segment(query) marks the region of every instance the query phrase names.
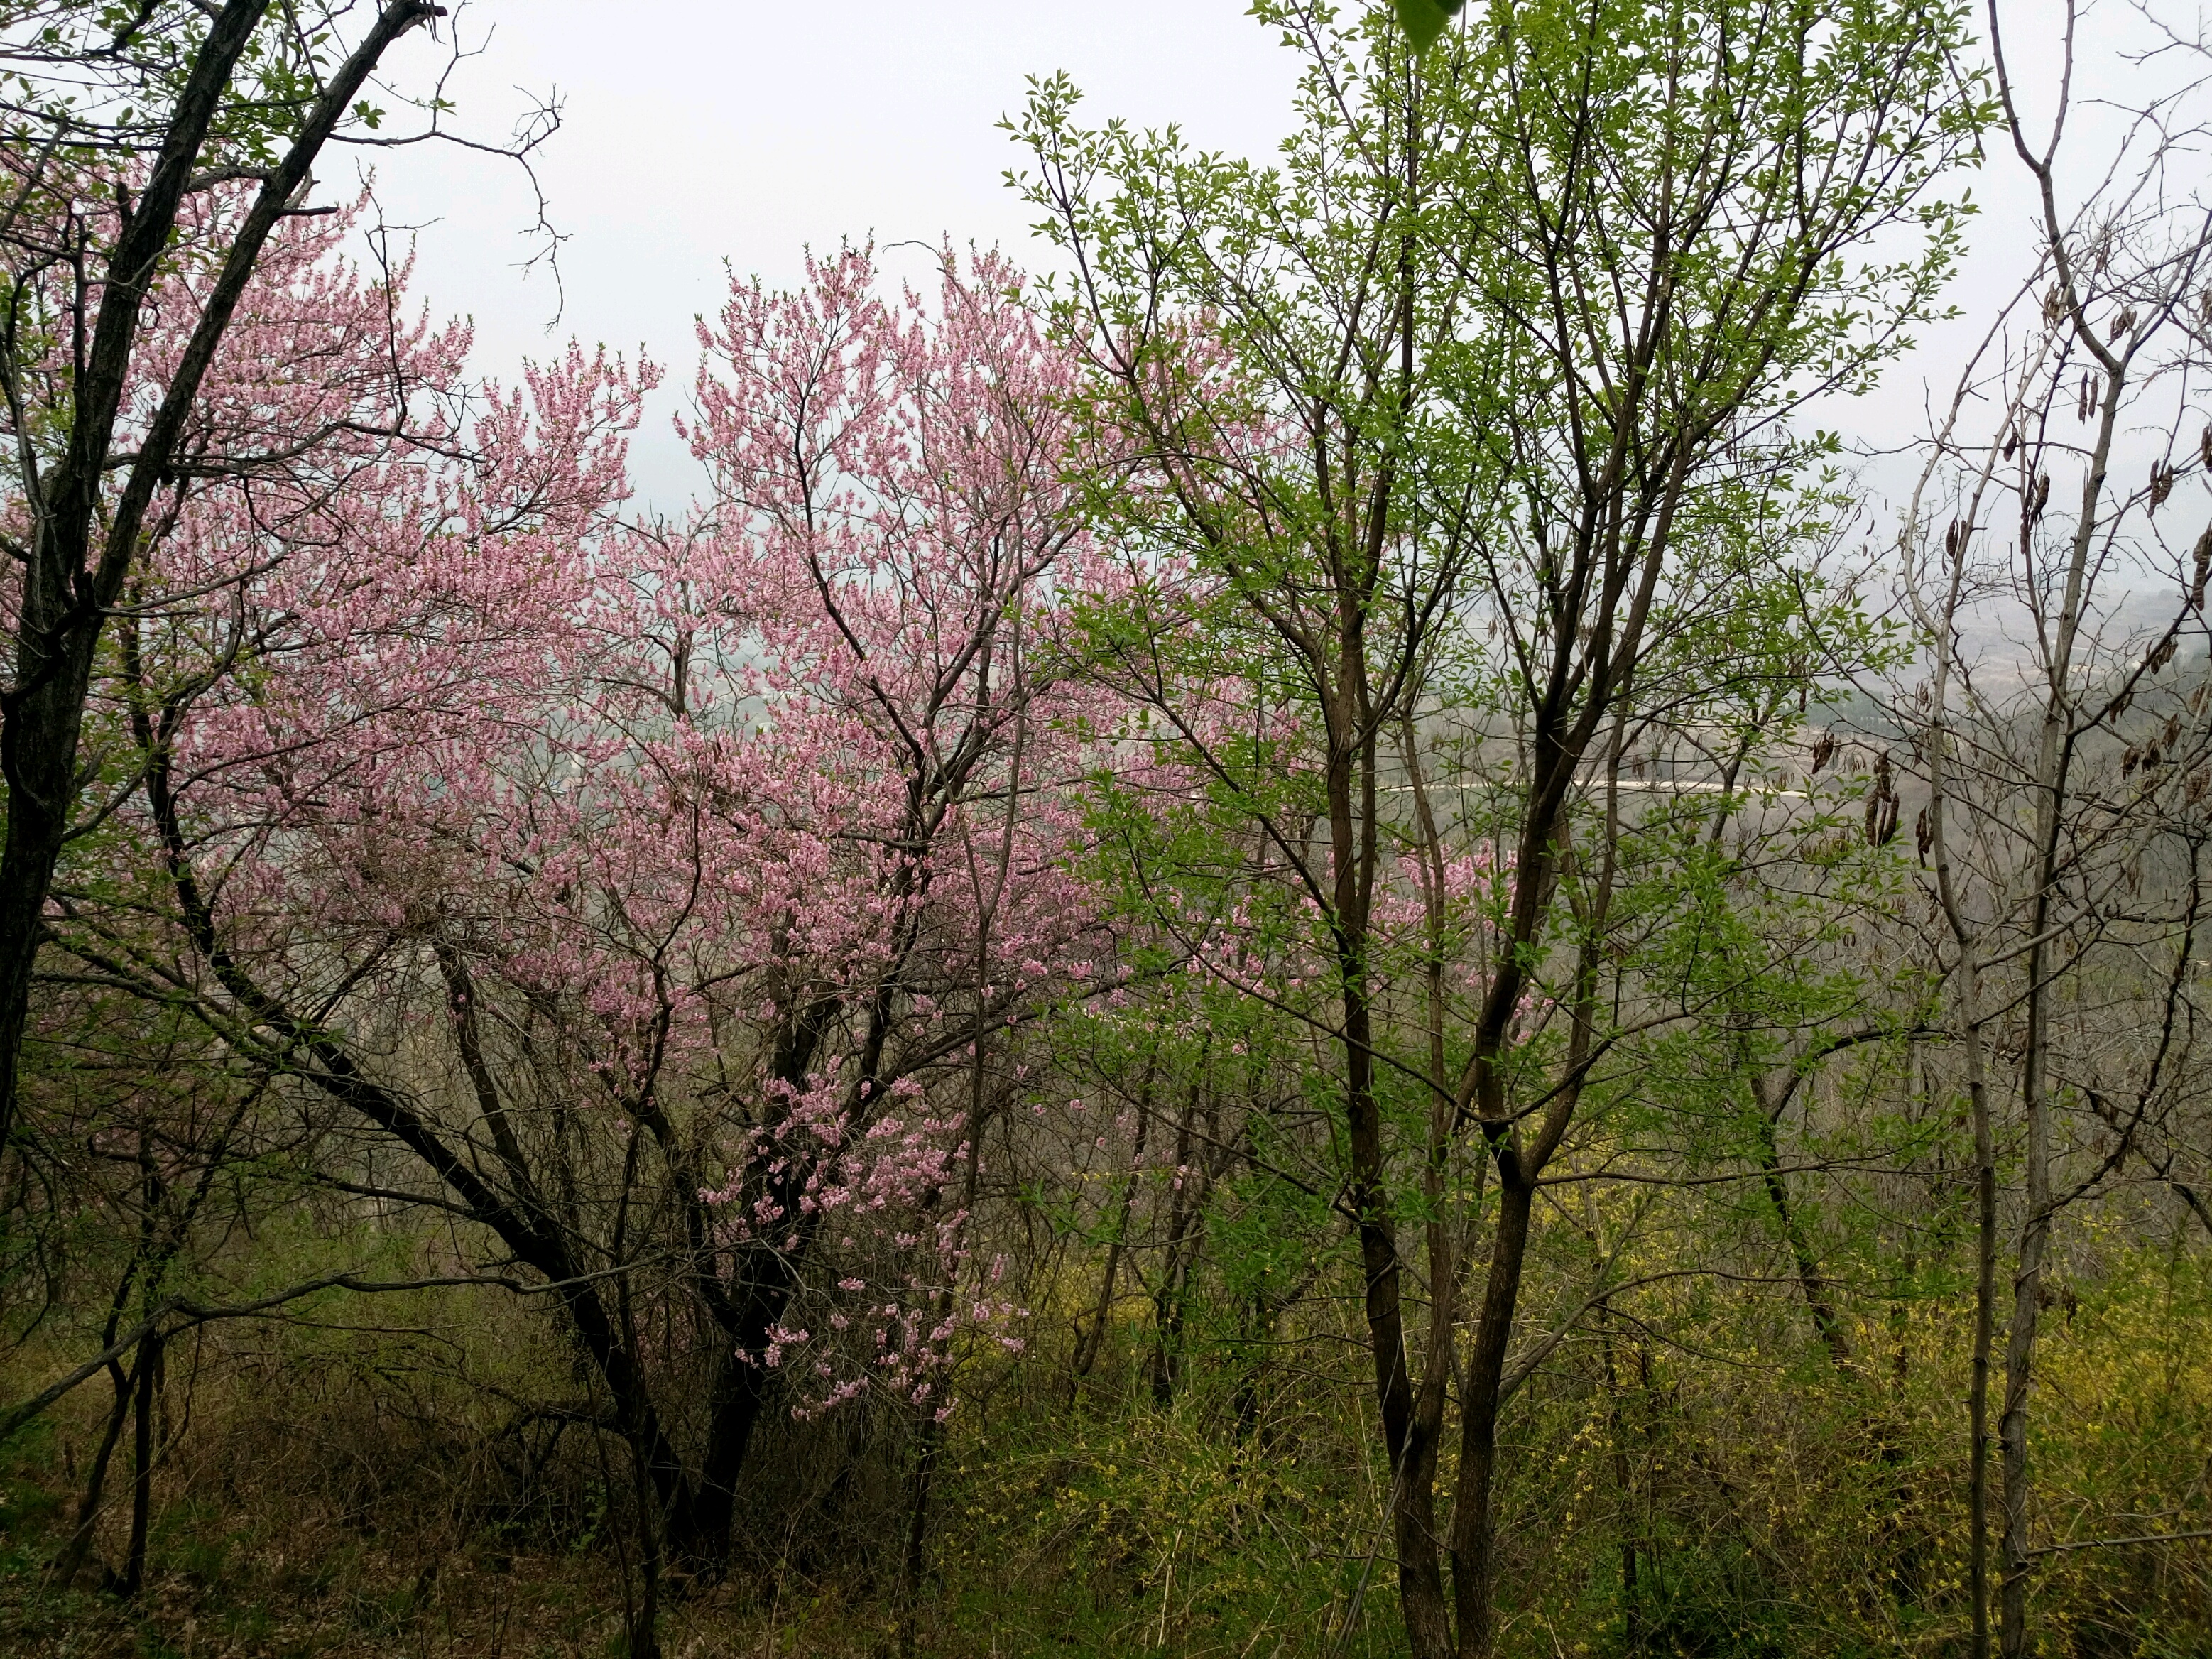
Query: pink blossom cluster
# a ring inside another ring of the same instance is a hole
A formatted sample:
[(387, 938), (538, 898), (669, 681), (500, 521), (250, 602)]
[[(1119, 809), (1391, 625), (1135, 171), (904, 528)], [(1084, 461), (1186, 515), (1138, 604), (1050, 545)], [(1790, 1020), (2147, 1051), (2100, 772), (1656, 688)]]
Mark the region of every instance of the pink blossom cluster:
[[(466, 330), (402, 322), (399, 291), (336, 258), (339, 225), (296, 228), (270, 260), (210, 393), (210, 442), (252, 447), (255, 459), (182, 490), (149, 564), (149, 602), (131, 635), (135, 703), (155, 712), (185, 845), (230, 957), (317, 1021), (384, 1050), (388, 1074), (419, 1091), (453, 1054), (408, 1009), (477, 1012), (501, 1071), (478, 1106), (550, 1140), (580, 1123), (611, 1168), (643, 1137), (700, 1208), (691, 1273), (720, 1309), (737, 1359), (803, 1378), (802, 1410), (883, 1383), (927, 1401), (934, 1368), (963, 1329), (1018, 1316), (965, 1248), (975, 1080), (1037, 1012), (1085, 986), (1104, 942), (1099, 906), (1068, 860), (1097, 696), (1069, 676), (1068, 597), (1108, 580), (1071, 486), (1070, 368), (1003, 260), (947, 258), (937, 293), (884, 297), (864, 252), (817, 262), (795, 295), (738, 283), (712, 330), (685, 432), (712, 482), (706, 505), (679, 527), (628, 516), (627, 445), (657, 369), (574, 348), (506, 386), (465, 380)], [(126, 800), (118, 819), (154, 836)]]

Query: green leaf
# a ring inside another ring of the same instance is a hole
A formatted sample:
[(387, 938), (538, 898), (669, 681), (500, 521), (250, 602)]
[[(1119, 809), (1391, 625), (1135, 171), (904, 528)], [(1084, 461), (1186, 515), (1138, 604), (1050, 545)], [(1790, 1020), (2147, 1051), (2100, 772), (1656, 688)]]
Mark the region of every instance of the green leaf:
[(1395, 0), (1395, 10), (1416, 52), (1424, 52), (1435, 43), (1452, 19), (1461, 9), (1465, 0)]

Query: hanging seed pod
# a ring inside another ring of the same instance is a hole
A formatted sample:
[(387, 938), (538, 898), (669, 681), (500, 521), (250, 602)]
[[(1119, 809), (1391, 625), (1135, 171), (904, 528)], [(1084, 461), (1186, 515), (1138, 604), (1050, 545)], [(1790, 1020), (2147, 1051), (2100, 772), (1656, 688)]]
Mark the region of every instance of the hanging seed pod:
[(2055, 283), (2044, 297), (2042, 307), (2046, 322), (2056, 323), (2063, 314), (2066, 307), (2064, 295), (2061, 287)]
[(2106, 708), (2103, 718), (2107, 723), (2115, 722), (2124, 714), (2132, 701), (2133, 690), (2130, 687), (2118, 693)]
[(2147, 656), (2144, 664), (2145, 671), (2153, 674), (2162, 669), (2173, 657), (2178, 647), (2178, 635), (2170, 631)]
[(2178, 715), (2170, 715), (2164, 726), (2164, 740), (2168, 748), (2178, 747), (2182, 729), (2181, 722)]
[(1865, 829), (1867, 842), (1871, 847), (1885, 846), (1894, 838), (1899, 827), (1899, 808), (1894, 795), (1881, 794), (1869, 797), (1867, 805)]
[(2152, 465), (2149, 489), (2149, 505), (2153, 512), (2170, 496), (2174, 485), (2175, 471), (2172, 466), (2160, 460), (2154, 460)]
[(2212, 574), (2212, 526), (2209, 526), (2194, 549), (2192, 585), (2189, 598), (2191, 606), (2200, 612), (2203, 610), (2208, 575)]
[(1932, 842), (1932, 829), (1929, 810), (1923, 806), (1917, 813), (1916, 822), (1916, 842), (1918, 861), (1924, 868)]
[(1947, 526), (1944, 540), (1944, 549), (1947, 560), (1955, 558), (1963, 538), (1962, 527), (1958, 520), (1954, 519)]
[(1873, 787), (1868, 797), (1865, 817), (1867, 844), (1876, 847), (1886, 845), (1897, 833), (1899, 818), (1899, 805), (1893, 786), (1893, 775), (1889, 755), (1886, 750), (1877, 757)]
[(2088, 372), (2085, 370), (2081, 379), (2077, 402), (2077, 419), (2084, 422), (2090, 419), (2093, 397), (2092, 381)]
[(1834, 757), (1837, 746), (1836, 739), (1831, 732), (1823, 732), (1814, 745), (1811, 758), (1811, 774), (1816, 776)]
[(2207, 471), (2212, 471), (2212, 424), (2208, 424), (2200, 435), (2200, 456)]
[(2202, 801), (2207, 791), (2208, 784), (2212, 784), (2212, 775), (2202, 769), (2190, 776), (2185, 791), (2185, 799), (2190, 805), (2194, 805)]
[[(2002, 453), (2004, 459), (2011, 459), (2018, 447), (2020, 441), (2017, 428), (2008, 430), (2003, 441)], [(2212, 428), (2208, 428), (2208, 441), (2212, 441)]]
[(2121, 768), (2121, 775), (2124, 779), (2131, 775), (2140, 763), (2140, 756), (2136, 748), (2130, 744), (2124, 752)]
[(2030, 510), (2030, 522), (2039, 521), (2047, 507), (2051, 491), (2051, 477), (2046, 472), (2039, 476), (2035, 487)]
[(2112, 321), (2108, 337), (2111, 341), (2117, 341), (2134, 330), (2137, 320), (2137, 314), (2133, 306), (2124, 309)]

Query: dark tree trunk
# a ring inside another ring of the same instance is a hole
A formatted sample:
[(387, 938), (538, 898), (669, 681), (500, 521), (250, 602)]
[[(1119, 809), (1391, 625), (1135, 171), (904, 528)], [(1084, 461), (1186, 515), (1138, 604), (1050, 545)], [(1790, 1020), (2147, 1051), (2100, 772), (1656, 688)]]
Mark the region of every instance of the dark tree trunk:
[(133, 1498), (126, 1560), (120, 1587), (125, 1596), (136, 1596), (143, 1583), (150, 1511), (155, 1455), (154, 1408), (161, 1368), (161, 1340), (151, 1335), (142, 1346), (134, 1394)]
[[(763, 1362), (771, 1333), (788, 1303), (791, 1284), (787, 1276), (775, 1283), (757, 1282), (742, 1304), (732, 1327), (724, 1333), (730, 1346), (715, 1365), (700, 1477), (689, 1500), (671, 1515), (671, 1543), (674, 1554), (688, 1571), (713, 1580), (726, 1572), (732, 1555), (740, 1480), (751, 1439), (776, 1386), (776, 1373)], [(787, 1273), (781, 1258), (757, 1251), (766, 1273)]]
[(1504, 1398), (1504, 1364), (1515, 1318), (1533, 1205), (1534, 1187), (1510, 1148), (1499, 1158), (1498, 1207), (1483, 1308), (1469, 1361), (1462, 1404), (1461, 1466), (1451, 1536), (1454, 1603), (1459, 1626), (1459, 1653), (1469, 1659), (1486, 1659), (1492, 1650), (1494, 1543), (1493, 1488), (1496, 1469), (1498, 1421)]
[(88, 1472), (86, 1486), (79, 1498), (70, 1536), (50, 1568), (48, 1577), (64, 1588), (75, 1579), (89, 1554), (103, 1501), (105, 1482), (112, 1458), (129, 1415), (137, 1389), (137, 1368), (143, 1364), (143, 1351), (129, 1373), (118, 1363), (108, 1366), (114, 1396), (101, 1441)]
[(1192, 1145), (1200, 1084), (1194, 1080), (1179, 1122), (1175, 1154), (1176, 1185), (1170, 1205), (1170, 1227), (1155, 1297), (1154, 1346), (1151, 1383), (1155, 1407), (1164, 1411), (1170, 1408), (1178, 1381), (1188, 1274), (1195, 1244), (1192, 1233), (1200, 1194), (1199, 1176), (1192, 1170)]
[(1607, 1425), (1619, 1515), (1616, 1528), (1621, 1557), (1621, 1595), (1625, 1653), (1637, 1659), (1647, 1650), (1638, 1574), (1639, 1527), (1638, 1523), (1636, 1488), (1626, 1438), (1627, 1425), (1622, 1407), (1611, 1313), (1608, 1308), (1601, 1331), (1601, 1354), (1608, 1408)]
[(1098, 1297), (1088, 1328), (1079, 1330), (1071, 1364), (1068, 1403), (1071, 1411), (1076, 1404), (1082, 1383), (1098, 1359), (1111, 1318), (1121, 1260), (1127, 1245), (1130, 1219), (1139, 1182), (1149, 1131), (1153, 1081), (1158, 1056), (1156, 1049), (1147, 1059), (1137, 1102), (1138, 1121), (1132, 1153), (1132, 1169), (1121, 1188), (1114, 1233), (1110, 1239)]
[(391, 0), (307, 111), (290, 148), (269, 175), (231, 243), (200, 318), (153, 416), (94, 553), (102, 489), (145, 301), (168, 247), (180, 204), (237, 66), (267, 9), (267, 0), (230, 0), (214, 18), (190, 69), (145, 188), (124, 216), (106, 270), (63, 459), (40, 483), (41, 500), (22, 580), (14, 685), (0, 696), (0, 773), (7, 782), (6, 842), (0, 853), (0, 1146), (12, 1132), (30, 988), (47, 898), (77, 793), (78, 743), (100, 630), (138, 558), (145, 518), (267, 239), (307, 179), (318, 155), (391, 44), (438, 9), (422, 0)]

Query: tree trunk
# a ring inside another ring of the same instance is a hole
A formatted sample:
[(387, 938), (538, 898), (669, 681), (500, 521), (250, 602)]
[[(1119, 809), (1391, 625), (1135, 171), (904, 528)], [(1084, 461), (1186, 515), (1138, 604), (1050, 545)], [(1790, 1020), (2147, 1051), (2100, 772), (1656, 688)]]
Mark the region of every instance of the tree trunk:
[(2068, 688), (2071, 647), (2080, 608), (2081, 571), (2117, 404), (2118, 378), (2114, 376), (2082, 507), (2083, 521), (2075, 538), (2080, 553), (2070, 573), (2039, 757), (2038, 887), (2030, 913), (2026, 995), (2027, 1042), (2022, 1066), (2025, 1203), (2013, 1276), (2012, 1310), (2007, 1344), (2004, 1402), (1998, 1429), (2004, 1485), (1998, 1650), (2004, 1659), (2024, 1659), (2028, 1646), (2026, 1620), (2031, 1524), (2028, 1449), (2029, 1405), (2039, 1324), (2043, 1263), (2051, 1230), (2050, 1133), (2047, 1085), (2049, 933), (2057, 880), (2062, 811), (2072, 754)]
[(1850, 1346), (1801, 1220), (1792, 1205), (1781, 1165), (1778, 1134), (1778, 1109), (1772, 1104), (1765, 1079), (1753, 1067), (1749, 1083), (1760, 1118), (1759, 1152), (1763, 1184), (1784, 1236), (1812, 1322), (1838, 1372), (1847, 1380), (1858, 1376)]
[[(2075, 745), (2071, 660), (2083, 614), (2090, 559), (2130, 359), (2100, 352), (2106, 373), (2097, 433), (2084, 481), (2047, 669), (2048, 685), (2034, 784), (2037, 791), (2036, 887), (2030, 908), (2025, 1000), (2027, 1032), (2021, 1079), (2025, 1134), (2025, 1204), (2013, 1281), (2013, 1312), (2008, 1335), (2004, 1405), (1998, 1431), (2002, 1459), (2004, 1520), (1998, 1648), (2004, 1659), (2025, 1659), (2027, 1640), (2026, 1613), (2031, 1523), (2027, 1435), (2043, 1264), (2051, 1220), (2047, 1059), (2051, 919), (2057, 891), (2062, 828)], [(2023, 505), (2021, 536), (2025, 546), (2035, 511)]]
[[(164, 135), (161, 153), (137, 202), (123, 216), (75, 394), (67, 450), (40, 483), (18, 617), (15, 684), (0, 699), (0, 768), (8, 788), (5, 846), (0, 852), (0, 1146), (11, 1132), (31, 981), (49, 888), (77, 792), (76, 750), (97, 636), (117, 587), (102, 593), (91, 584), (96, 508), (144, 303), (152, 288), (190, 178), (235, 68), (266, 10), (267, 0), (229, 0), (204, 39)], [(150, 489), (159, 454), (133, 468)]]
[[(1349, 1196), (1355, 1212), (1376, 1393), (1392, 1474), (1388, 1503), (1398, 1565), (1401, 1608), (1413, 1659), (1449, 1659), (1451, 1636), (1438, 1553), (1433, 1497), (1437, 1437), (1423, 1434), (1406, 1351), (1400, 1257), (1387, 1188), (1381, 1111), (1375, 1094), (1372, 1021), (1365, 981), (1367, 896), (1364, 877), (1371, 864), (1355, 850), (1347, 767), (1332, 768), (1332, 829), (1338, 852), (1336, 902), (1346, 1068), (1346, 1119), (1352, 1172)], [(1364, 840), (1373, 836), (1372, 765), (1365, 769)]]
[(96, 561), (93, 556), (102, 489), (143, 307), (155, 282), (192, 172), (236, 69), (267, 9), (267, 0), (228, 0), (197, 52), (145, 188), (125, 216), (107, 269), (63, 459), (42, 481), (18, 614), (15, 684), (0, 696), (0, 772), (7, 785), (5, 849), (0, 849), (0, 1146), (12, 1132), (32, 978), (49, 890), (77, 795), (77, 747), (100, 632), (138, 557), (144, 520), (265, 242), (307, 180), (319, 154), (393, 41), (439, 11), (423, 0), (391, 0), (310, 106), (289, 149), (270, 173), (236, 234), (106, 520)]
[(814, 1217), (806, 1217), (799, 1228), (799, 1245), (789, 1254), (757, 1248), (741, 1251), (739, 1270), (746, 1285), (732, 1323), (723, 1328), (729, 1350), (718, 1360), (709, 1406), (707, 1439), (698, 1481), (669, 1512), (671, 1543), (675, 1557), (687, 1570), (713, 1581), (726, 1572), (732, 1557), (738, 1484), (750, 1442), (775, 1385), (776, 1375), (762, 1358), (788, 1303), (797, 1262), (815, 1235)]
[[(2023, 1659), (2027, 1650), (2027, 1596), (2030, 1565), (2031, 1480), (2028, 1462), (2029, 1402), (2038, 1333), (2043, 1263), (2051, 1229), (2049, 1115), (2041, 1063), (2043, 999), (2031, 991), (2029, 1051), (2024, 1073), (2026, 1206), (2013, 1279), (2013, 1304), (2007, 1344), (2004, 1405), (1998, 1428), (2003, 1475), (2003, 1521), (1999, 1643), (2002, 1659)], [(2039, 947), (2030, 955), (2030, 975), (2040, 972), (2042, 951)]]
[(1164, 1411), (1170, 1408), (1180, 1371), (1180, 1346), (1183, 1324), (1190, 1254), (1195, 1249), (1190, 1236), (1200, 1194), (1197, 1176), (1190, 1170), (1192, 1141), (1201, 1084), (1194, 1079), (1178, 1124), (1169, 1231), (1155, 1297), (1154, 1345), (1151, 1383), (1155, 1407)]
[(161, 1343), (159, 1335), (152, 1335), (142, 1346), (135, 1391), (133, 1437), (133, 1498), (126, 1560), (120, 1589), (124, 1596), (135, 1596), (143, 1584), (155, 1450), (154, 1428), (155, 1396), (161, 1368)]
[(1993, 1342), (1996, 1227), (1996, 1176), (1994, 1127), (1986, 1073), (1977, 954), (1982, 948), (1981, 930), (1970, 922), (1954, 873), (1948, 833), (1947, 702), (1952, 659), (1949, 641), (1960, 601), (1965, 550), (1963, 539), (1954, 551), (1949, 597), (1940, 620), (1929, 753), (1930, 842), (1938, 897), (1956, 948), (1955, 1018), (1964, 1051), (1974, 1160), (1976, 1200), (1976, 1269), (1973, 1332), (1969, 1376), (1969, 1540), (1968, 1583), (1972, 1622), (1972, 1659), (1989, 1659), (1991, 1601), (1989, 1571), (1989, 1378)]
[[(1329, 750), (1326, 780), (1333, 879), (1330, 924), (1340, 988), (1346, 1077), (1346, 1125), (1352, 1164), (1348, 1194), (1356, 1218), (1374, 1382), (1392, 1477), (1387, 1501), (1397, 1559), (1401, 1609), (1413, 1659), (1449, 1659), (1452, 1640), (1433, 1510), (1437, 1438), (1433, 1422), (1425, 1426), (1409, 1364), (1404, 1320), (1402, 1265), (1388, 1186), (1382, 1118), (1376, 1092), (1373, 1018), (1368, 976), (1373, 890), (1380, 854), (1376, 771), (1381, 718), (1368, 688), (1364, 630), (1365, 596), (1349, 576), (1340, 581), (1334, 694), (1326, 699)], [(1390, 486), (1386, 471), (1376, 482), (1377, 511)], [(1370, 570), (1380, 548), (1366, 550)]]
[(1462, 1659), (1487, 1659), (1493, 1644), (1494, 1518), (1492, 1506), (1497, 1452), (1496, 1430), (1504, 1395), (1504, 1364), (1515, 1316), (1533, 1207), (1534, 1183), (1522, 1174), (1517, 1156), (1509, 1144), (1499, 1157), (1498, 1211), (1483, 1306), (1469, 1360), (1462, 1408), (1462, 1433), (1459, 1481), (1451, 1533), (1454, 1602), (1459, 1626), (1458, 1653)]
[(70, 1536), (49, 1569), (47, 1577), (64, 1589), (76, 1577), (89, 1553), (102, 1504), (106, 1476), (137, 1391), (137, 1370), (144, 1364), (143, 1348), (131, 1371), (126, 1373), (119, 1363), (108, 1365), (114, 1397), (101, 1441), (88, 1472), (86, 1486), (79, 1499)]
[(1152, 1082), (1157, 1051), (1147, 1060), (1138, 1102), (1138, 1122), (1132, 1154), (1132, 1169), (1122, 1187), (1114, 1233), (1110, 1239), (1099, 1293), (1088, 1330), (1079, 1331), (1076, 1349), (1071, 1362), (1068, 1407), (1074, 1409), (1082, 1383), (1097, 1361), (1111, 1316), (1121, 1259), (1126, 1246), (1130, 1218), (1141, 1172), (1149, 1128)]
[(1632, 1659), (1639, 1659), (1646, 1650), (1638, 1576), (1638, 1532), (1635, 1516), (1636, 1496), (1632, 1464), (1625, 1440), (1626, 1426), (1621, 1404), (1611, 1313), (1608, 1307), (1601, 1330), (1602, 1366), (1607, 1396), (1607, 1427), (1619, 1511), (1618, 1545), (1621, 1553), (1621, 1595), (1624, 1620), (1624, 1650)]

